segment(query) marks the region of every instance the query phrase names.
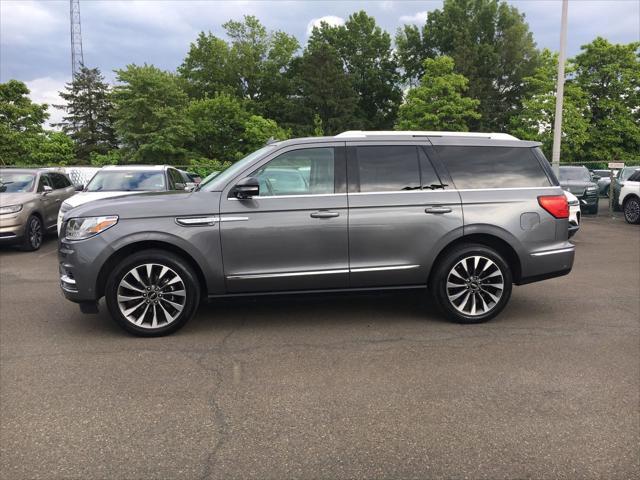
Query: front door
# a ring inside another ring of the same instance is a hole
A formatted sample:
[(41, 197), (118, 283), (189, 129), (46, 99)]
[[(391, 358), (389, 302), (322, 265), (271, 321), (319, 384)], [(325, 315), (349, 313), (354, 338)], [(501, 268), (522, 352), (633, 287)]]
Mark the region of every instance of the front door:
[[(38, 191), (40, 194), (41, 210), (43, 218), (44, 228), (48, 228), (57, 221), (57, 215), (59, 207), (58, 199), (54, 189), (53, 184), (48, 174), (42, 173), (40, 176), (38, 187)], [(45, 191), (45, 186), (49, 187), (51, 190)]]
[(421, 144), (381, 144), (377, 145), (352, 143), (348, 148), (350, 284), (355, 287), (426, 285), (434, 254), (443, 245), (457, 236), (461, 236), (463, 223), (460, 196), (456, 190), (452, 190), (436, 171)]
[[(269, 156), (256, 167), (244, 172), (226, 187), (221, 197), (220, 219), (223, 258), (227, 290), (232, 293), (344, 288), (348, 286), (348, 217), (346, 187), (346, 171), (344, 142), (333, 144), (313, 144), (282, 149)], [(238, 181), (250, 176), (259, 178), (260, 194), (249, 199), (240, 199), (235, 196), (233, 188)]]

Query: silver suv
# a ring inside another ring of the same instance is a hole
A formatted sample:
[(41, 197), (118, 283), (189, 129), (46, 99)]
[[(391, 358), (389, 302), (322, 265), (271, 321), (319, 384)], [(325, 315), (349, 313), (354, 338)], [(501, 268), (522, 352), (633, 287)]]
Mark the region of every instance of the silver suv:
[(254, 152), (191, 193), (169, 192), (137, 195), (93, 202), (65, 213), (59, 247), (61, 286), (65, 296), (89, 313), (97, 311), (97, 301), (103, 296), (113, 319), (131, 333), (146, 336), (167, 334), (180, 328), (195, 314), (201, 299), (259, 294), (408, 288), (428, 290), (439, 309), (453, 321), (473, 324), (494, 318), (507, 304), (513, 284), (520, 285), (569, 273), (574, 259), (574, 246), (568, 242), (568, 207), (566, 198), (537, 143), (518, 140), (506, 134), (456, 134), (440, 132), (355, 132), (329, 137), (295, 139), (273, 143)]

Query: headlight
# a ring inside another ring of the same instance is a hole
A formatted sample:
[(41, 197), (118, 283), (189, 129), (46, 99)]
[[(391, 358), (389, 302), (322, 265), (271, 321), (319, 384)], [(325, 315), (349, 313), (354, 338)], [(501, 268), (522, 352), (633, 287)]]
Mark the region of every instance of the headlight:
[(0, 214), (7, 214), (16, 213), (22, 210), (22, 204), (16, 204), (18, 205), (14, 205), (4, 206), (0, 207)]
[(65, 233), (65, 238), (68, 240), (83, 240), (99, 234), (116, 224), (118, 221), (118, 216), (103, 216), (99, 217), (88, 217), (72, 218), (68, 220)]

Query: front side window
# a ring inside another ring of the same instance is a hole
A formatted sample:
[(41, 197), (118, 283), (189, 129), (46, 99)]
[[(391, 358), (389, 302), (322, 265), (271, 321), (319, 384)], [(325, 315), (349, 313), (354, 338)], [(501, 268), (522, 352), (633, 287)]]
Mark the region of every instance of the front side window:
[(43, 192), (44, 190), (44, 186), (48, 186), (52, 188), (53, 188), (49, 177), (47, 174), (41, 174), (38, 185), (38, 192)]
[(294, 150), (282, 154), (261, 167), (250, 175), (258, 178), (260, 185), (260, 191), (259, 196), (275, 196), (329, 194), (334, 193), (335, 189), (334, 171), (335, 167), (334, 148), (330, 147), (323, 148), (313, 148)]
[[(406, 191), (420, 188), (420, 170), (418, 156), (418, 150), (416, 146), (357, 146), (355, 150), (355, 168), (350, 167), (350, 184), (359, 186), (359, 192)], [(353, 191), (358, 188), (351, 187)], [(357, 176), (357, 180), (351, 176)]]
[(550, 181), (539, 162), (530, 148), (514, 147), (445, 146), (434, 147), (438, 155), (448, 170), (456, 187), (460, 189), (520, 188), (535, 187), (550, 187)]
[(62, 189), (66, 188), (71, 185), (70, 184), (68, 180), (67, 180), (65, 176), (57, 173), (50, 173), (49, 176), (52, 183), (54, 189)]
[(96, 192), (97, 191), (160, 191), (165, 190), (165, 176), (163, 171), (112, 171), (104, 170), (97, 173), (87, 186), (86, 191)]

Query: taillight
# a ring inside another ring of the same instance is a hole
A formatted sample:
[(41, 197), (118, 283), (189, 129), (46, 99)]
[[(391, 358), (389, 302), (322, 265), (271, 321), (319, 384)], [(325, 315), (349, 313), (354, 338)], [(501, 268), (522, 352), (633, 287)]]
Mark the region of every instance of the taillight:
[(552, 195), (548, 196), (539, 196), (538, 201), (541, 207), (543, 208), (554, 217), (558, 219), (564, 219), (569, 217), (569, 207), (568, 202), (565, 195)]

